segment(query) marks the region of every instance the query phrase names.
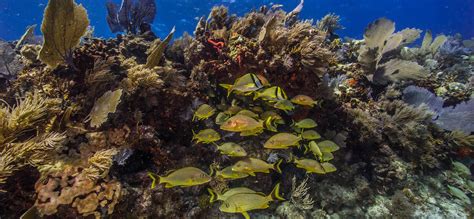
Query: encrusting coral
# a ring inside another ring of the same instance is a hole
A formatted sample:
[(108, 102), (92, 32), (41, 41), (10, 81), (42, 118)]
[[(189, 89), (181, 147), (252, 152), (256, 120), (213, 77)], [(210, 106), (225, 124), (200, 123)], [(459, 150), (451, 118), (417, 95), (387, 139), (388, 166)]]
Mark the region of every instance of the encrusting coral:
[[(434, 36), (427, 31), (420, 47), (409, 47), (421, 34), (421, 30), (409, 28), (396, 32), (395, 23), (385, 18), (378, 19), (366, 28), (363, 40), (340, 39), (336, 31), (342, 27), (338, 15), (329, 14), (315, 23), (297, 19), (305, 4), (303, 0), (288, 14), (280, 5), (264, 6), (239, 17), (223, 6), (214, 7), (209, 14), (198, 21), (193, 35), (186, 34), (173, 41), (174, 29), (162, 40), (150, 30), (157, 9), (153, 0), (122, 0), (122, 8), (111, 2), (107, 3), (109, 28), (114, 32), (127, 32), (110, 39), (100, 39), (85, 33), (89, 25), (85, 8), (71, 0), (50, 0), (43, 21), (43, 47), (32, 39), (32, 26), (18, 42), (0, 42), (0, 190), (0, 216), (20, 217), (22, 212), (48, 217), (136, 217), (167, 218), (228, 217), (230, 212), (250, 217), (278, 216), (291, 218), (324, 217), (423, 217), (429, 214), (450, 219), (469, 215), (468, 203), (473, 190), (468, 171), (474, 157), (472, 128), (473, 52), (470, 41), (458, 36)], [(207, 188), (219, 195), (219, 204), (211, 203)], [(231, 197), (221, 196), (227, 192), (235, 193)]]

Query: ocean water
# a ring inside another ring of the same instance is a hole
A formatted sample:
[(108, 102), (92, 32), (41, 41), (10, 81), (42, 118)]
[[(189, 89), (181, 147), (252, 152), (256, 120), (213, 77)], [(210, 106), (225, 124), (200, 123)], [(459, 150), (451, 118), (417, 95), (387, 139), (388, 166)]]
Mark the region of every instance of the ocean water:
[[(452, 35), (458, 33), (462, 34), (466, 39), (474, 36), (474, 2), (470, 0), (335, 0), (306, 0), (304, 8), (299, 18), (316, 20), (328, 13), (335, 13), (341, 17), (341, 24), (346, 28), (337, 32), (342, 36), (360, 38), (367, 24), (380, 17), (386, 17), (395, 21), (398, 28), (412, 27), (426, 30), (430, 29), (435, 34), (447, 34)], [(175, 25), (178, 36), (186, 31), (192, 33), (199, 17), (207, 15), (212, 7), (216, 5), (223, 5), (229, 7), (231, 13), (242, 15), (250, 10), (258, 8), (263, 5), (282, 4), (285, 11), (290, 11), (300, 2), (296, 0), (277, 0), (273, 1), (265, 0), (213, 0), (209, 1), (197, 0), (157, 0), (157, 15), (152, 29), (160, 36), (164, 36)], [(6, 40), (13, 40), (19, 38), (28, 25), (41, 23), (43, 11), (48, 0), (0, 0), (0, 38)], [(109, 31), (105, 18), (106, 13), (105, 0), (78, 0), (77, 2), (83, 4), (88, 11), (92, 26), (94, 26), (96, 36), (105, 37), (115, 36)], [(37, 30), (39, 35), (39, 27)]]

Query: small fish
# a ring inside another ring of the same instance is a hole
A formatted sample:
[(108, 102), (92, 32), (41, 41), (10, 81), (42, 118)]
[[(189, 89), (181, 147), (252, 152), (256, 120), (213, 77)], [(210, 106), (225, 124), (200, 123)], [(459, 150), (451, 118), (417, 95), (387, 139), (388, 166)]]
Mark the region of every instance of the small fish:
[(244, 148), (243, 148), (238, 144), (232, 142), (228, 142), (218, 146), (220, 145), (216, 145), (218, 150), (223, 154), (226, 155), (233, 157), (242, 157), (247, 156), (247, 153)]
[(327, 173), (335, 172), (337, 169), (333, 164), (326, 162), (322, 162), (321, 165), (323, 168), (326, 174)]
[(223, 130), (233, 132), (239, 132), (250, 131), (254, 130), (259, 129), (259, 128), (263, 130), (263, 123), (264, 122), (255, 120), (255, 119), (248, 116), (242, 115), (235, 115), (224, 122), (220, 127)]
[(305, 130), (301, 135), (302, 138), (308, 140), (316, 140), (321, 138), (321, 135), (317, 132), (313, 130)]
[[(159, 176), (159, 183), (164, 183), (166, 188), (171, 188), (177, 186), (183, 187), (187, 187), (199, 185), (207, 183), (211, 181), (211, 176), (199, 169), (194, 167), (186, 167), (179, 169), (172, 172), (166, 176)], [(153, 179), (152, 185), (152, 189), (156, 183), (156, 179), (153, 175), (149, 173), (149, 176)]]
[(262, 119), (265, 120), (269, 117), (272, 117), (272, 119), (275, 123), (280, 124), (285, 124), (285, 122), (281, 116), (277, 113), (274, 111), (266, 111), (262, 113), (261, 116)]
[(229, 115), (234, 115), (241, 111), (242, 109), (242, 108), (236, 105), (233, 105), (228, 108), (226, 108), (228, 109), (224, 112)]
[(301, 129), (306, 129), (313, 128), (317, 126), (317, 123), (313, 120), (309, 118), (305, 118), (307, 119), (299, 120), (301, 121), (295, 123), (295, 124), (292, 125), (295, 127)]
[(282, 110), (286, 112), (294, 110), (295, 106), (293, 105), (291, 101), (287, 100), (279, 100), (281, 101), (277, 101), (273, 106), (275, 108)]
[(315, 141), (310, 141), (308, 145), (306, 147), (305, 154), (309, 151), (311, 151), (315, 157), (316, 157), (321, 160), (323, 156), (323, 154), (319, 147)]
[(275, 102), (281, 100), (285, 100), (287, 99), (287, 95), (286, 94), (281, 88), (277, 86), (273, 86), (273, 87), (268, 88), (260, 92), (256, 92), (254, 99), (255, 100), (260, 98), (266, 101), (273, 102)]
[(225, 201), (230, 197), (236, 194), (256, 194), (265, 195), (264, 193), (258, 192), (246, 187), (235, 187), (237, 188), (232, 188), (228, 190), (221, 194), (216, 192), (209, 188), (208, 187), (208, 191), (210, 194), (210, 203), (212, 203), (216, 201)]
[(192, 140), (196, 140), (196, 143), (202, 143), (200, 142), (207, 144), (217, 141), (221, 139), (221, 137), (219, 133), (212, 129), (204, 129), (206, 130), (202, 130), (196, 134), (193, 130), (193, 136)]
[(201, 104), (195, 112), (193, 117), (193, 121), (196, 119), (200, 120), (204, 120), (210, 118), (216, 111), (213, 107), (207, 104)]
[(263, 77), (263, 76), (251, 73), (248, 73), (237, 79), (236, 80), (233, 85), (227, 84), (220, 84), (220, 86), (228, 90), (228, 97), (234, 91), (239, 94), (249, 95), (249, 94), (262, 88), (269, 85), (268, 80)]
[(322, 152), (322, 156), (320, 160), (321, 162), (325, 162), (333, 160), (334, 158), (333, 154), (329, 152)]
[(306, 173), (311, 173), (324, 174), (326, 173), (321, 164), (321, 163), (316, 160), (303, 158), (305, 159), (294, 159), (294, 161), (293, 161), (296, 165), (296, 167), (301, 168), (306, 170)]
[(275, 200), (275, 198), (279, 200), (284, 200), (279, 193), (279, 188), (280, 184), (277, 184), (272, 191), (268, 196), (262, 195), (258, 193), (240, 193), (230, 196), (223, 202), (219, 208), (220, 212), (233, 213), (240, 213), (247, 219), (251, 219), (247, 212), (253, 210), (261, 209), (265, 209), (269, 207), (269, 203)]
[(256, 171), (257, 172), (265, 173), (269, 173), (271, 168), (279, 173), (281, 173), (280, 165), (282, 161), (283, 160), (279, 160), (276, 164), (270, 164), (262, 160), (255, 158), (246, 158), (244, 159), (239, 161), (235, 164), (232, 167), (232, 171), (240, 172), (250, 174), (248, 175), (255, 176)]
[(302, 138), (293, 134), (287, 133), (278, 133), (269, 138), (264, 144), (265, 149), (266, 148), (273, 149), (286, 149), (290, 147), (291, 146), (299, 146), (299, 142)]
[(330, 153), (339, 150), (340, 148), (337, 144), (332, 141), (328, 140), (324, 140), (326, 141), (319, 142), (318, 145), (322, 152), (328, 152)]
[(238, 115), (242, 115), (250, 117), (256, 119), (258, 119), (259, 115), (249, 110), (247, 110), (245, 109), (240, 111), (236, 114)]
[(335, 166), (327, 162), (325, 162), (321, 163), (316, 160), (310, 159), (303, 158), (305, 159), (294, 159), (293, 161), (299, 169), (300, 168), (305, 169), (307, 174), (308, 173), (312, 173), (323, 174), (330, 173), (336, 171), (336, 170)]
[(219, 112), (216, 117), (215, 119), (215, 123), (218, 125), (222, 125), (226, 120), (230, 118), (230, 114), (229, 116), (228, 114), (223, 112)]
[(262, 133), (263, 133), (264, 130), (263, 127), (259, 127), (257, 128), (252, 130), (244, 131), (240, 133), (240, 136), (244, 137), (247, 136), (256, 136)]
[(304, 95), (297, 95), (291, 99), (291, 102), (299, 105), (306, 106), (314, 107), (315, 104), (317, 104), (317, 101), (313, 100), (311, 97)]
[(237, 172), (232, 170), (232, 165), (221, 170), (217, 170), (215, 176), (218, 177), (225, 179), (238, 179), (245, 178), (249, 176), (249, 174), (241, 172)]
[(273, 132), (278, 132), (276, 123), (274, 123), (274, 120), (272, 116), (269, 116), (266, 120), (265, 118), (265, 123), (264, 121), (265, 127), (266, 129)]

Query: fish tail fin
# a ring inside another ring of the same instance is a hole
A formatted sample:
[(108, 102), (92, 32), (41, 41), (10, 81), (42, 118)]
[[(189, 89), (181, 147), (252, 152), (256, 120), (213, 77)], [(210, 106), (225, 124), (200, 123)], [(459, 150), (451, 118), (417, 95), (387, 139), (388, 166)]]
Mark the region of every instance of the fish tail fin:
[(274, 200), (275, 197), (277, 200), (283, 200), (281, 201), (285, 200), (282, 196), (281, 198), (280, 191), (280, 183), (277, 183), (270, 194), (269, 193), (269, 198), (272, 200)]
[(246, 219), (250, 219), (250, 217), (248, 213), (246, 212), (241, 212), (241, 213), (244, 217)]
[(158, 182), (161, 183), (167, 183), (165, 177), (161, 176), (158, 176)]
[(254, 101), (258, 99), (260, 97), (260, 93), (259, 92), (255, 92), (255, 94), (253, 98)]
[(209, 192), (210, 196), (210, 201), (208, 202), (212, 203), (216, 201), (216, 193), (210, 188), (208, 188), (207, 191)]
[(209, 168), (210, 168), (210, 174), (209, 174), (211, 177), (216, 173), (215, 166), (211, 164)]
[(156, 178), (153, 173), (149, 172), (146, 174), (151, 178), (152, 182), (150, 188), (153, 189), (155, 188), (157, 179)]
[(231, 93), (232, 89), (232, 85), (228, 84), (219, 84), (221, 87), (227, 90), (227, 97), (229, 97)]
[(309, 146), (308, 145), (304, 145), (305, 150), (304, 153), (304, 154), (308, 154), (307, 153), (309, 150)]
[(291, 153), (289, 159), (290, 161), (288, 162), (294, 162), (295, 161), (297, 157), (294, 155), (292, 154), (294, 153)]
[(279, 173), (281, 174), (282, 172), (280, 166), (283, 160), (284, 159), (279, 159), (277, 163), (274, 164), (274, 170), (275, 170)]

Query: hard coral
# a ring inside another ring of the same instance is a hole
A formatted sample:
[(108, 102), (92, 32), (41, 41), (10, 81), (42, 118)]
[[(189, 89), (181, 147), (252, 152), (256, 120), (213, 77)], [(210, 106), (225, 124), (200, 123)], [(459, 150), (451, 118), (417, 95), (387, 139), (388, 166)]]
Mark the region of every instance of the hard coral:
[(114, 208), (117, 203), (121, 193), (121, 183), (112, 180), (104, 179), (100, 182), (90, 179), (81, 167), (65, 166), (62, 170), (49, 174), (44, 180), (44, 182), (39, 181), (36, 185), (36, 189), (38, 196), (35, 204), (41, 215), (50, 215), (58, 213), (60, 206), (70, 206), (77, 209), (78, 213), (84, 216), (93, 215), (98, 219), (102, 214), (102, 209), (107, 210), (107, 214), (111, 214)]

